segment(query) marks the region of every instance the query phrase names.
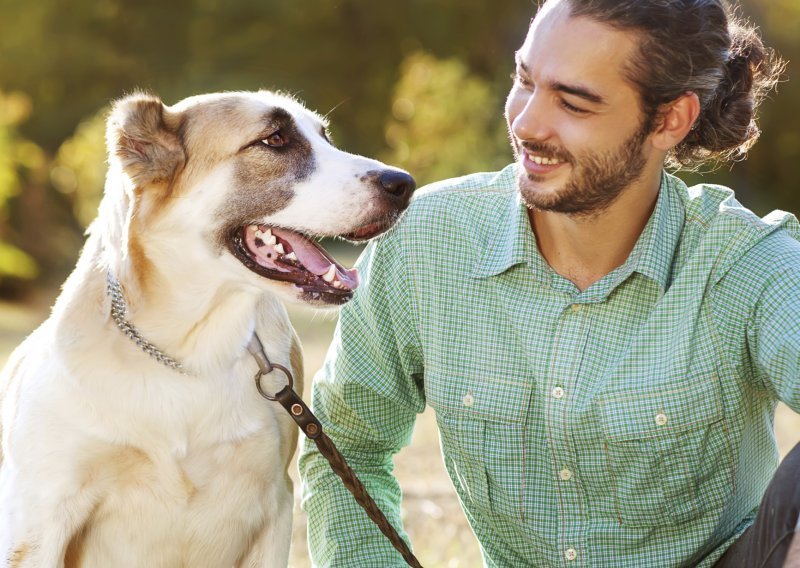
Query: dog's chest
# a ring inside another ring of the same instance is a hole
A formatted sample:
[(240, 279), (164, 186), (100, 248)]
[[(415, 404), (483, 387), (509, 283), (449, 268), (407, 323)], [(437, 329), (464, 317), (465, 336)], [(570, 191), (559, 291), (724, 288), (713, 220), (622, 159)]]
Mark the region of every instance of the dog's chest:
[(279, 406), (260, 399), (254, 390), (249, 397), (237, 400), (237, 392), (211, 402), (202, 392), (195, 393), (195, 404), (176, 407), (175, 417), (161, 411), (150, 415), (151, 422), (137, 421), (128, 433), (132, 443), (108, 448), (91, 464), (87, 477), (101, 495), (96, 511), (86, 528), (80, 548), (84, 566), (230, 566), (235, 564), (251, 543), (270, 522), (292, 522), (279, 519), (276, 503), (291, 503), (291, 490), (285, 474), (291, 451), (290, 437), (286, 435), (289, 417)]
[(277, 443), (261, 433), (235, 443), (222, 443), (214, 447), (190, 450), (184, 457), (150, 453), (132, 449), (121, 450), (95, 474), (113, 474), (115, 481), (109, 487), (85, 530), (85, 542), (79, 544), (86, 561), (82, 566), (232, 566), (268, 523), (280, 521), (274, 503), (291, 498), (291, 488), (287, 485)]

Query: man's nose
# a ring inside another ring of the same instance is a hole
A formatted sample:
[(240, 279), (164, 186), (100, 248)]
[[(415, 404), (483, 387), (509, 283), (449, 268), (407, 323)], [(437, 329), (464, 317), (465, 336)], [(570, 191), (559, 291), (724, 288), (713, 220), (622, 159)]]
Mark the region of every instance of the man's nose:
[(550, 113), (541, 93), (536, 92), (531, 94), (519, 107), (519, 112), (512, 118), (511, 129), (514, 136), (520, 140), (536, 140), (541, 141), (549, 139), (553, 136), (553, 129), (550, 120)]

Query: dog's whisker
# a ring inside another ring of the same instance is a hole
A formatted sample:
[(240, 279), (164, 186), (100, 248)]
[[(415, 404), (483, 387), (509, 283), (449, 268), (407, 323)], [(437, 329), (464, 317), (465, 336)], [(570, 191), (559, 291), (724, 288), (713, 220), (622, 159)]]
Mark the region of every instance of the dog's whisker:
[(327, 121), (332, 113), (336, 110), (346, 102), (349, 102), (350, 98), (350, 97), (344, 99), (337, 104), (326, 113), (323, 115), (323, 119)]

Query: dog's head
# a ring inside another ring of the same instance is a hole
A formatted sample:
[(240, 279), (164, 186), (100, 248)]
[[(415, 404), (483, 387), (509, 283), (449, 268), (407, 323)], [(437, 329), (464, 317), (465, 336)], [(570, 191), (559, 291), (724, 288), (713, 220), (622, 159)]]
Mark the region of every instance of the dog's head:
[(315, 304), (341, 304), (349, 299), (358, 283), (356, 271), (342, 266), (316, 242), (319, 237), (339, 237), (352, 241), (365, 241), (389, 229), (407, 205), (415, 184), (409, 174), (376, 161), (339, 150), (330, 141), (325, 120), (290, 97), (266, 91), (212, 94), (188, 98), (169, 108), (153, 95), (132, 95), (116, 103), (109, 118), (107, 131), (110, 170), (103, 207), (112, 208), (116, 226), (106, 231), (112, 239), (118, 238), (138, 280), (147, 281), (147, 274), (174, 271), (190, 279), (211, 278), (209, 285), (243, 285), (269, 289)]

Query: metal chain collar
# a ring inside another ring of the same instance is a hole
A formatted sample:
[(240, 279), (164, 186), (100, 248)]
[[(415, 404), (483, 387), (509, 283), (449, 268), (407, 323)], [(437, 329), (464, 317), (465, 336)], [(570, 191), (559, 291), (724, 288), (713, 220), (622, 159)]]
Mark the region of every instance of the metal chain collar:
[(142, 336), (135, 326), (125, 319), (127, 312), (127, 307), (120, 284), (112, 274), (108, 271), (107, 276), (107, 292), (111, 300), (111, 316), (117, 326), (122, 332), (142, 349), (146, 353), (160, 363), (184, 375), (188, 375), (181, 363), (168, 355), (146, 340)]

